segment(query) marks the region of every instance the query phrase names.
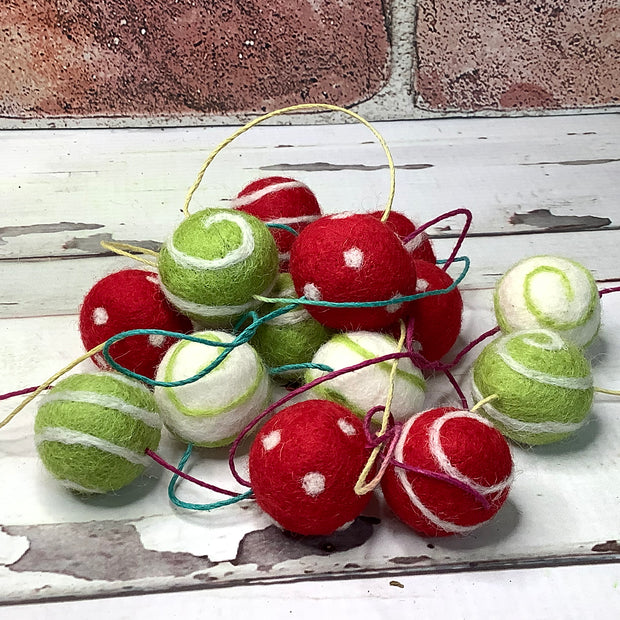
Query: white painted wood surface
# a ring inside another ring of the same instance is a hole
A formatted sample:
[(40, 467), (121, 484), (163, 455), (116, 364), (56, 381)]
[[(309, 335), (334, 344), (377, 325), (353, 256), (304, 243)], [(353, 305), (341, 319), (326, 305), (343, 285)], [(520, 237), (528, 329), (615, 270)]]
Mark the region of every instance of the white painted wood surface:
[[(153, 466), (148, 476), (113, 497), (83, 501), (63, 491), (41, 470), (32, 443), (32, 405), (0, 433), (0, 602), (167, 590), (351, 575), (399, 576), (418, 572), (457, 571), (488, 567), (618, 562), (620, 535), (620, 403), (612, 397), (597, 396), (590, 424), (566, 444), (530, 450), (514, 449), (518, 473), (509, 501), (495, 519), (468, 538), (432, 541), (415, 537), (376, 500), (369, 513), (381, 518), (367, 542), (347, 551), (319, 555), (303, 549), (265, 569), (255, 564), (260, 544), (244, 555), (238, 549), (240, 541), (271, 524), (254, 505), (236, 506), (208, 514), (183, 513), (169, 506), (165, 491), (168, 475)], [(76, 314), (81, 298), (96, 279), (128, 262), (101, 254), (98, 234), (118, 240), (161, 242), (180, 219), (184, 196), (207, 152), (230, 132), (222, 127), (166, 130), (113, 130), (0, 132), (0, 336), (4, 348), (0, 364), (0, 393), (39, 383), (81, 353)], [(620, 246), (618, 194), (620, 174), (620, 119), (613, 115), (556, 118), (397, 122), (377, 124), (392, 148), (398, 169), (395, 207), (421, 222), (463, 205), (474, 211), (473, 233), (462, 250), (472, 258), (472, 269), (463, 286), (466, 309), (462, 342), (492, 326), (491, 289), (496, 278), (519, 258), (536, 253), (558, 253), (576, 258), (592, 269), (602, 288), (620, 282)], [(196, 197), (195, 207), (224, 204), (249, 180), (269, 172), (297, 177), (313, 187), (326, 211), (380, 209), (387, 195), (388, 177), (381, 151), (364, 127), (349, 126), (260, 128), (243, 136), (216, 159)], [(605, 296), (601, 339), (592, 349), (596, 385), (620, 388), (620, 295)], [(229, 485), (224, 452), (202, 451), (192, 470), (193, 475)], [(93, 540), (93, 547), (61, 560), (45, 557), (45, 543), (71, 534)], [(438, 255), (446, 256), (462, 223), (456, 219), (432, 230)], [(446, 403), (455, 398), (443, 381), (436, 379), (429, 390), (428, 404)], [(205, 502), (210, 496), (186, 484), (179, 491), (185, 500)], [(179, 458), (181, 446), (167, 438), (160, 451), (171, 461)], [(123, 566), (133, 554), (152, 561), (152, 571)], [(109, 548), (109, 558), (90, 557), (117, 534), (120, 549)], [(0, 417), (6, 414), (16, 402), (1, 402)], [(458, 370), (466, 377), (472, 356)], [(531, 224), (510, 223), (515, 214)], [(28, 564), (29, 554), (40, 562), (36, 569)]]

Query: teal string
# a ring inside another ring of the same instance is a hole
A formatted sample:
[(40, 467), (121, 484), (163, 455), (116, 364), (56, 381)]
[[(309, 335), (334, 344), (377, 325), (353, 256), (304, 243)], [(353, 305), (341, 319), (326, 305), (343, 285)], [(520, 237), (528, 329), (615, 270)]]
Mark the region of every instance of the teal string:
[[(201, 511), (209, 511), (230, 505), (251, 497), (252, 493), (251, 489), (234, 497), (219, 501), (206, 504), (198, 504), (182, 501), (176, 495), (175, 489), (179, 478), (178, 474), (174, 474), (169, 483), (168, 488), (168, 495), (171, 502), (175, 505), (182, 508)], [(191, 455), (194, 444), (189, 443), (177, 467), (181, 472)]]
[(272, 368), (268, 370), (270, 374), (278, 374), (293, 371), (305, 369), (317, 369), (326, 372), (333, 372), (334, 369), (324, 364), (309, 362), (306, 363), (290, 364)]
[[(367, 308), (388, 306), (394, 304), (414, 301), (428, 297), (445, 294), (450, 292), (456, 288), (465, 277), (470, 267), (470, 259), (466, 256), (454, 258), (454, 263), (463, 262), (464, 266), (461, 272), (451, 285), (446, 288), (422, 292), (407, 296), (397, 297), (387, 300), (364, 302), (332, 302), (320, 300), (309, 300), (304, 296), (297, 299), (285, 298), (275, 298), (257, 297), (262, 301), (269, 303), (282, 303), (306, 305), (317, 306), (329, 308)], [(447, 260), (438, 260), (437, 262), (443, 264)]]
[(284, 224), (276, 223), (267, 223), (267, 227), (270, 228), (279, 229), (284, 230), (293, 234), (297, 237), (299, 235), (298, 231), (297, 231), (291, 227)]

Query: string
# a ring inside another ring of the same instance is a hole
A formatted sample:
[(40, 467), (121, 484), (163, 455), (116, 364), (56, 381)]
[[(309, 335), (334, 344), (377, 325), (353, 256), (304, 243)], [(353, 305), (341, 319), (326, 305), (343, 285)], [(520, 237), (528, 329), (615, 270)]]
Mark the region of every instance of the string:
[(478, 409), (482, 407), (486, 404), (500, 397), (499, 396), (498, 394), (494, 393), (482, 399), (473, 406), (469, 411), (474, 412)]
[(131, 252), (136, 252), (140, 254), (145, 254), (158, 257), (159, 253), (150, 249), (125, 243), (119, 242), (101, 241), (100, 245), (104, 248), (115, 253), (115, 254), (127, 257), (152, 267), (157, 268), (158, 265), (156, 261), (152, 261), (134, 254)]
[(381, 221), (385, 221), (389, 216), (395, 193), (395, 168), (391, 153), (385, 140), (377, 130), (365, 119), (353, 111), (332, 104), (316, 103), (307, 103), (282, 108), (268, 113), (256, 118), (239, 128), (219, 144), (214, 149), (207, 158), (200, 169), (195, 181), (189, 190), (182, 209), (186, 218), (190, 215), (189, 208), (193, 195), (200, 185), (208, 167), (219, 153), (238, 137), (255, 126), (271, 118), (293, 112), (322, 110), (338, 112), (346, 114), (358, 121), (371, 131), (382, 147), (387, 158), (390, 176), (390, 186), (388, 198)]
[[(373, 449), (367, 462), (362, 470), (354, 487), (354, 492), (358, 495), (364, 495), (373, 490), (379, 483), (389, 463), (389, 458), (384, 459), (379, 470), (373, 479), (369, 482), (365, 482), (373, 467), (379, 454), (384, 446), (377, 444)], [(392, 363), (389, 379), (387, 396), (382, 418), (381, 426), (378, 435), (379, 437), (384, 436), (387, 430), (390, 417), (390, 411), (394, 393), (395, 385), (395, 378), (399, 361), (396, 359)], [(402, 351), (406, 336), (407, 331), (404, 323), (401, 319), (400, 323), (401, 331), (397, 349), (398, 352)], [(395, 448), (398, 437), (392, 439), (393, 450)]]
[(300, 233), (293, 228), (289, 226), (284, 224), (274, 223), (266, 223), (266, 226), (271, 229), (279, 229), (284, 230), (296, 236)]
[(77, 365), (94, 355), (103, 350), (105, 343), (102, 343), (81, 356), (60, 370), (32, 391), (29, 396), (20, 403), (5, 419), (0, 422), (0, 428), (4, 427), (22, 410), (32, 401), (55, 381), (71, 370)]
[(613, 287), (600, 290), (599, 291), (599, 296), (602, 297), (602, 296), (607, 294), (616, 292), (620, 292), (620, 286), (616, 286), (618, 287)]
[(596, 386), (592, 389), (596, 392), (610, 395), (619, 396), (620, 396), (620, 390), (613, 390), (605, 388), (597, 387)]
[(206, 504), (198, 504), (186, 502), (179, 499), (176, 495), (175, 489), (183, 469), (192, 452), (193, 444), (189, 443), (178, 465), (178, 473), (175, 473), (171, 479), (168, 486), (168, 496), (172, 503), (179, 507), (192, 510), (207, 511), (230, 505), (251, 497), (252, 493), (251, 489), (248, 491), (240, 494), (236, 494), (228, 499)]

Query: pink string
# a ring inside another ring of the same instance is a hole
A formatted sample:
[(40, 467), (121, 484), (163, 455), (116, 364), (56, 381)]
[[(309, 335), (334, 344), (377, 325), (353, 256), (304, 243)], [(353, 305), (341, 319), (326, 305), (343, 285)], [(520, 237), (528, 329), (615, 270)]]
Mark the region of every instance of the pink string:
[(620, 286), (616, 287), (614, 287), (600, 290), (599, 292), (599, 296), (601, 297), (606, 294), (617, 292), (620, 292)]
[[(15, 397), (26, 395), (31, 393), (37, 390), (41, 386), (31, 386), (33, 387), (26, 388), (19, 390), (0, 395), (0, 401), (1, 401)], [(50, 385), (45, 389), (50, 389), (51, 387)]]
[(145, 452), (148, 456), (164, 468), (189, 481), (197, 485), (219, 493), (233, 497), (239, 496), (241, 494), (218, 487), (200, 480), (180, 470), (166, 461), (160, 456), (149, 448), (147, 448)]
[(464, 215), (466, 219), (465, 224), (449, 257), (442, 267), (444, 271), (448, 269), (456, 257), (470, 229), (473, 218), (472, 212), (465, 208), (459, 208), (443, 214), (423, 224), (402, 241), (405, 245), (428, 228), (446, 219), (459, 215)]

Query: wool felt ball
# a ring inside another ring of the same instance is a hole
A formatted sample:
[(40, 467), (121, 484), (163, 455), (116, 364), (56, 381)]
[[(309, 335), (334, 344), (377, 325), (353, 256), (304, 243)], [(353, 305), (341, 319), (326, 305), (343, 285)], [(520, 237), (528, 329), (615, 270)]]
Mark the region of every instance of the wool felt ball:
[[(429, 361), (437, 361), (449, 352), (456, 341), (461, 331), (463, 304), (458, 287), (449, 292), (418, 299), (411, 303), (409, 309), (409, 316), (414, 322), (414, 339), (418, 344), (420, 353)], [(446, 272), (436, 265), (423, 260), (413, 260), (417, 276), (417, 293), (446, 289), (455, 282)]]
[[(385, 500), (399, 519), (423, 536), (443, 536), (469, 533), (494, 516), (505, 501), (511, 484), (513, 463), (509, 447), (504, 437), (486, 420), (475, 413), (447, 407), (429, 410), (412, 417), (403, 428), (394, 453), (395, 460), (408, 466), (449, 477), (459, 483), (459, 487), (448, 481), (432, 477), (425, 473), (409, 471), (392, 463), (388, 467), (381, 483)], [(474, 490), (483, 497), (477, 497), (467, 489)]]
[[(414, 260), (424, 260), (432, 263), (436, 263), (436, 257), (430, 240), (426, 232), (422, 232), (404, 245)], [(402, 213), (391, 210), (385, 224), (403, 241), (418, 229), (415, 224), (407, 216)], [(383, 217), (383, 211), (376, 211), (369, 214), (379, 220)]]
[[(298, 295), (314, 301), (337, 302), (368, 302), (388, 300), (414, 294), (416, 283), (415, 272), (408, 254), (400, 240), (387, 225), (368, 214), (341, 213), (335, 215), (325, 216), (307, 226), (296, 239), (291, 250), (290, 272)], [(308, 305), (308, 312), (317, 320), (327, 327), (342, 330), (376, 330), (391, 324), (404, 315), (408, 304), (396, 301), (388, 306), (355, 308), (337, 308)]]
[(507, 334), (521, 329), (547, 328), (559, 332), (563, 337), (579, 346), (584, 347), (591, 343), (597, 334), (600, 326), (600, 300), (595, 280), (590, 272), (580, 264), (567, 258), (543, 255), (527, 258), (514, 265), (497, 283), (494, 295), (494, 304), (497, 321), (502, 331)]
[(257, 294), (268, 294), (274, 285), (278, 270), (278, 255), (274, 240), (266, 225), (258, 219), (244, 212), (227, 209), (206, 209), (191, 215), (182, 222), (163, 246), (159, 254), (158, 264), (162, 289), (169, 302), (183, 313), (203, 325), (210, 327), (221, 327), (232, 326), (237, 319), (246, 312), (257, 308), (261, 304), (252, 297)]
[[(111, 274), (98, 281), (87, 294), (80, 310), (79, 328), (83, 344), (88, 351), (120, 332), (136, 329), (157, 329), (185, 333), (192, 332), (192, 325), (190, 320), (176, 311), (167, 301), (161, 291), (157, 275), (149, 271), (134, 269), (126, 269)], [(167, 348), (173, 344), (174, 340), (161, 335), (132, 336), (114, 343), (110, 348), (110, 354), (126, 368), (136, 373), (153, 378), (157, 367)], [(94, 364), (105, 370), (110, 368), (100, 352), (93, 357)]]
[[(342, 404), (362, 418), (373, 407), (386, 404), (389, 389), (392, 361), (385, 361), (341, 375), (315, 386), (312, 391), (316, 396)], [(334, 335), (329, 341), (320, 347), (312, 359), (314, 363), (324, 364), (336, 370), (343, 369), (358, 363), (398, 351), (398, 344), (390, 335), (375, 332), (359, 331)], [(422, 409), (424, 401), (426, 385), (421, 372), (408, 358), (401, 358), (398, 363), (395, 379), (391, 412), (396, 420), (403, 420)], [(307, 369), (305, 379), (307, 383), (327, 373), (316, 369)], [(380, 419), (381, 414), (375, 416)]]
[[(279, 315), (260, 325), (251, 341), (265, 363), (272, 368), (293, 364), (299, 364), (311, 362), (313, 356), (319, 347), (329, 339), (331, 332), (310, 316), (303, 306), (299, 305), (285, 314)], [(273, 297), (280, 298), (286, 297), (295, 298), (296, 295), (290, 274), (286, 273), (281, 273), (271, 294)], [(303, 370), (292, 370), (275, 376), (286, 381), (294, 380), (303, 377)], [(282, 303), (264, 305), (262, 311), (263, 315), (286, 305)]]
[(146, 449), (157, 450), (161, 433), (161, 422), (152, 393), (140, 383), (117, 373), (101, 372), (97, 373), (72, 375), (58, 382), (43, 398), (35, 419), (35, 441), (39, 455), (46, 469), (67, 488), (85, 494), (99, 494), (118, 490), (127, 485), (140, 475), (151, 461), (145, 453)]
[(521, 331), (499, 337), (486, 346), (474, 364), (472, 386), (473, 398), (477, 401), (496, 393), (498, 398), (482, 406), (479, 411), (493, 422), (502, 433), (517, 442), (532, 445), (545, 444), (564, 439), (577, 430), (584, 424), (592, 403), (593, 395), (593, 382), (590, 365), (579, 348), (560, 337), (556, 332), (541, 329)]
[[(270, 381), (265, 366), (253, 347), (246, 343), (235, 347), (228, 356), (208, 374), (194, 382), (174, 387), (156, 386), (154, 392), (164, 424), (173, 435), (185, 442), (208, 447), (222, 446), (231, 443), (248, 422), (264, 409), (270, 397)], [(215, 360), (225, 349), (220, 346), (214, 346), (188, 341), (180, 341), (168, 350), (157, 371), (156, 380), (164, 382), (172, 382), (184, 380), (196, 374)], [(219, 331), (203, 331), (193, 335), (199, 338), (218, 343), (231, 343), (235, 338), (230, 334)]]
[[(232, 207), (249, 213), (266, 223), (286, 225), (299, 232), (309, 223), (321, 217), (320, 207), (314, 194), (307, 185), (291, 178), (276, 176), (256, 180), (245, 187), (232, 202)], [(295, 238), (294, 234), (282, 229), (270, 228), (271, 233), (274, 237), (278, 250), (281, 270), (286, 271), (290, 256), (290, 249)]]
[(308, 400), (283, 409), (264, 425), (251, 446), (249, 458), (250, 479), (257, 504), (284, 529), (301, 535), (326, 535), (356, 518), (368, 503), (371, 494), (358, 496), (353, 488), (370, 455), (361, 421), (339, 404), (321, 400)]

